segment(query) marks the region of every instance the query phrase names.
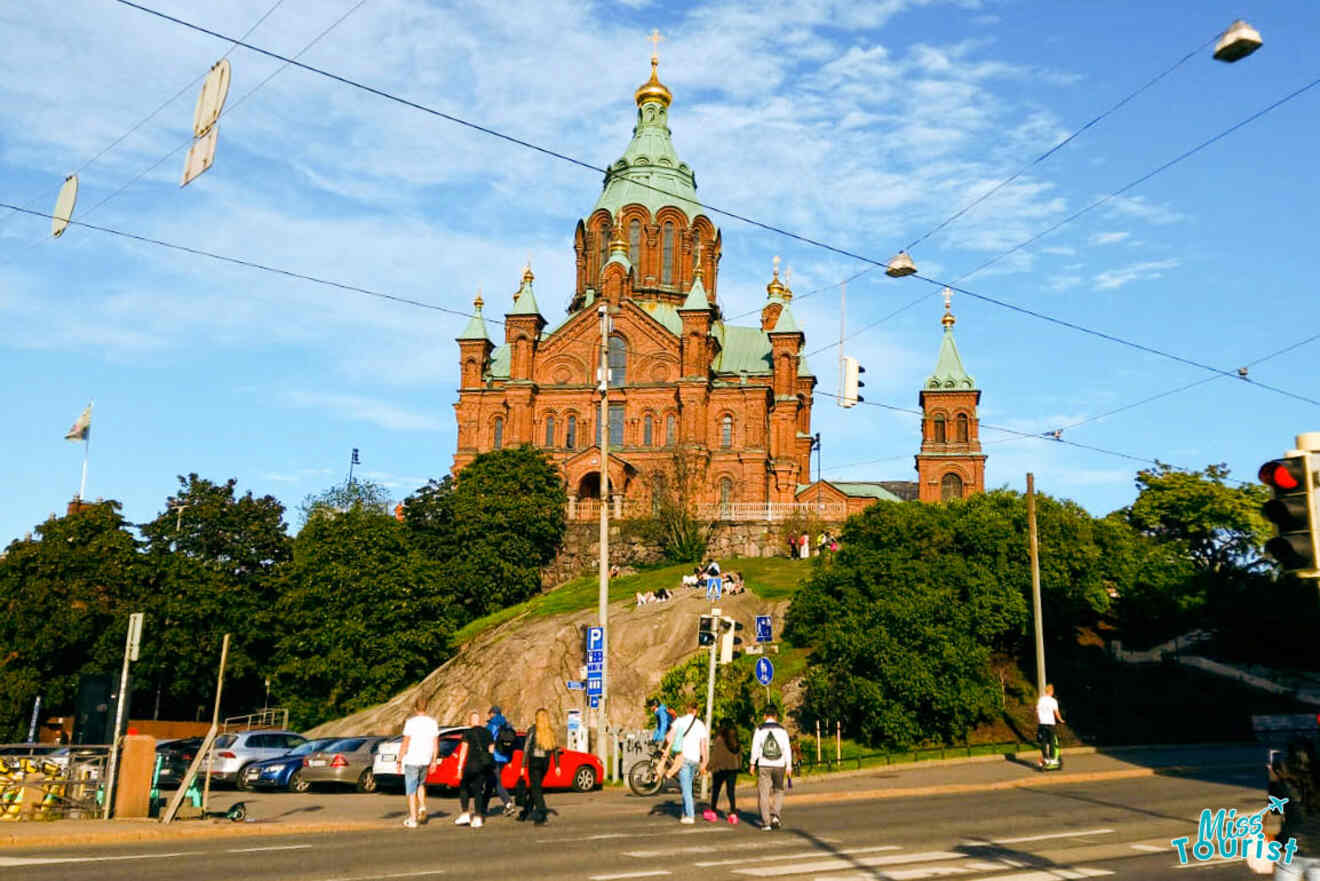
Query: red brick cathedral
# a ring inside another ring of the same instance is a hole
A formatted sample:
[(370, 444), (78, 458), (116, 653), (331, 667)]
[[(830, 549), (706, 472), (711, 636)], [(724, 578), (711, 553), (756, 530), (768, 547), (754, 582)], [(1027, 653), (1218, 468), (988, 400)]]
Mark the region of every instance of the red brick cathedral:
[[(589, 516), (601, 499), (601, 431), (608, 431), (608, 470), (613, 507), (620, 513), (644, 511), (681, 481), (689, 497), (714, 515), (740, 519), (780, 516), (800, 504), (849, 513), (879, 499), (919, 498), (924, 501), (961, 497), (984, 489), (984, 462), (977, 431), (979, 391), (963, 369), (952, 335), (953, 317), (946, 308), (938, 366), (919, 395), (925, 415), (922, 444), (916, 459), (919, 482), (811, 482), (811, 413), (816, 380), (803, 355), (805, 338), (791, 310), (792, 292), (775, 264), (757, 327), (725, 323), (717, 292), (722, 233), (696, 202), (695, 174), (676, 154), (667, 122), (672, 94), (657, 78), (657, 59), (653, 55), (651, 78), (636, 91), (637, 119), (631, 144), (606, 173), (601, 196), (574, 232), (576, 283), (566, 318), (551, 326), (538, 307), (529, 266), (504, 318), (502, 346), (490, 341), (478, 296), (474, 315), (458, 339), (461, 366), (454, 473), (482, 452), (529, 443), (546, 449), (565, 474), (572, 515)], [(598, 373), (602, 347), (602, 309), (609, 315), (606, 349), (609, 368), (606, 415), (602, 427)]]

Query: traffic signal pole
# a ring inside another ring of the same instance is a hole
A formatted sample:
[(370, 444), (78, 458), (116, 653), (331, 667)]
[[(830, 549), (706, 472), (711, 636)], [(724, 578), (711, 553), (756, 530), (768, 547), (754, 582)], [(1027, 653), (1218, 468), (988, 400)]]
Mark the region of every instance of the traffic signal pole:
[[(705, 722), (709, 745), (713, 715), (713, 707), (717, 654), (722, 633), (721, 609), (712, 607), (711, 614), (712, 625), (715, 638), (711, 640), (706, 701)], [(708, 777), (704, 773), (701, 778), (701, 785), (700, 798), (704, 800), (708, 795)]]
[(1277, 535), (1265, 543), (1265, 551), (1278, 562), (1283, 570), (1301, 578), (1320, 579), (1320, 514), (1317, 510), (1320, 493), (1317, 489), (1316, 465), (1320, 463), (1320, 431), (1296, 435), (1296, 448), (1286, 452), (1283, 457), (1264, 463), (1259, 470), (1259, 479), (1273, 490), (1272, 498), (1263, 505), (1262, 514), (1276, 527)]
[(608, 353), (610, 322), (607, 305), (599, 307), (601, 336), (599, 389), (601, 393), (600, 416), (600, 482), (599, 543), (600, 550), (598, 611), (602, 637), (601, 693), (598, 700), (597, 725), (597, 755), (608, 772), (607, 777), (611, 780), (615, 778), (613, 766), (609, 763), (607, 746), (608, 634), (609, 552), (608, 547), (609, 529), (608, 522), (609, 490), (608, 459), (609, 452), (608, 387), (609, 374)]

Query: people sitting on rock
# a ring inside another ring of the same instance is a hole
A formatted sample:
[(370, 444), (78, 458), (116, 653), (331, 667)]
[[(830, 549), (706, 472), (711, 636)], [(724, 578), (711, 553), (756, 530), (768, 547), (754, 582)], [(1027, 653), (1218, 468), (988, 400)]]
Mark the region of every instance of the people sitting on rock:
[(652, 603), (661, 603), (670, 600), (673, 596), (672, 592), (665, 588), (661, 588), (660, 590), (652, 592), (638, 592), (635, 595), (637, 607)]
[(745, 592), (746, 588), (740, 572), (727, 572), (724, 577), (724, 592), (729, 595), (736, 595)]
[(682, 576), (682, 586), (693, 588), (700, 586), (702, 578), (702, 570), (700, 566), (696, 566), (691, 574)]

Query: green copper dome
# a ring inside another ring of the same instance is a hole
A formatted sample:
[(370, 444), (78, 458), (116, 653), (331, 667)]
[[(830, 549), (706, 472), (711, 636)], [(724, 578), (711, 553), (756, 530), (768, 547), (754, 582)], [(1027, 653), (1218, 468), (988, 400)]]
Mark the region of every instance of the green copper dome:
[(659, 209), (668, 206), (678, 207), (691, 220), (703, 212), (697, 204), (695, 175), (689, 166), (679, 160), (671, 140), (671, 133), (668, 127), (668, 91), (656, 80), (653, 62), (652, 82), (637, 91), (638, 114), (632, 140), (622, 157), (607, 169), (602, 193), (592, 211), (604, 209), (616, 217), (623, 206), (636, 203), (645, 206), (653, 217)]
[(923, 388), (930, 390), (975, 390), (975, 380), (965, 371), (953, 335), (953, 327), (956, 320), (951, 312), (950, 301), (950, 291), (945, 288), (945, 314), (941, 320), (944, 328), (944, 332), (934, 373), (927, 380)]

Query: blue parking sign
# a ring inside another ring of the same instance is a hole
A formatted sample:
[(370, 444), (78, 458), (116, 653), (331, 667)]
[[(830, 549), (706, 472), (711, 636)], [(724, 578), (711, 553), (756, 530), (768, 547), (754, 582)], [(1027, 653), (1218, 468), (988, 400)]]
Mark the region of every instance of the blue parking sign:
[(758, 615), (756, 618), (756, 641), (759, 643), (767, 643), (772, 641), (772, 618), (768, 615)]
[(604, 645), (604, 637), (603, 628), (599, 626), (592, 626), (587, 628), (587, 652), (603, 651)]
[(587, 691), (589, 695), (598, 695), (603, 693), (603, 680), (598, 677), (587, 678)]
[(594, 709), (599, 707), (600, 697), (599, 695), (592, 695), (589, 699), (589, 706)]

